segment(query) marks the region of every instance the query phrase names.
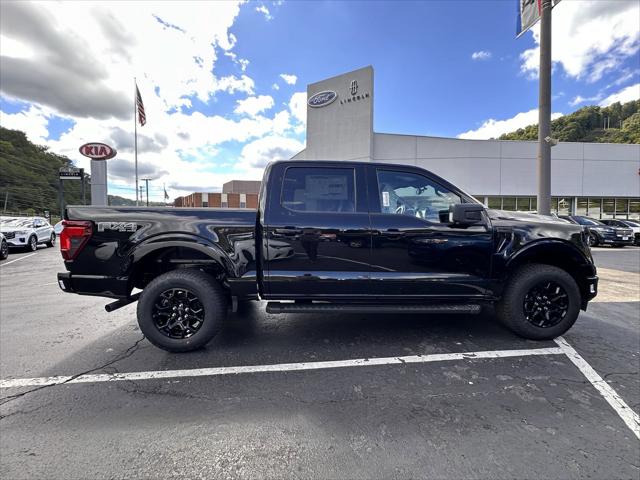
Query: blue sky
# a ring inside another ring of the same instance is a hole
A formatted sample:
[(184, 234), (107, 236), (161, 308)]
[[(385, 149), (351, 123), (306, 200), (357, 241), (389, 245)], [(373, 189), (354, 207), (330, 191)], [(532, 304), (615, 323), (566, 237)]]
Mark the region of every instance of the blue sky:
[[(515, 39), (516, 0), (395, 2), (375, 1), (322, 2), (304, 1), (225, 3), (198, 3), (190, 7), (168, 2), (133, 7), (126, 4), (63, 4), (55, 9), (49, 4), (3, 6), (2, 43), (2, 94), (0, 105), (2, 126), (24, 129), (32, 140), (83, 163), (76, 153), (81, 141), (106, 141), (117, 145), (120, 155), (110, 165), (110, 191), (132, 196), (131, 79), (135, 74), (147, 108), (148, 125), (139, 129), (144, 144), (139, 157), (145, 175), (153, 176), (152, 191), (158, 195), (165, 183), (172, 196), (187, 193), (190, 189), (215, 190), (229, 178), (257, 178), (266, 161), (304, 149), (306, 84), (370, 64), (375, 68), (375, 131), (472, 138), (488, 138), (535, 122), (537, 101), (537, 29)], [(571, 112), (583, 106), (640, 97), (640, 8), (635, 0), (591, 1), (563, 0), (554, 10), (554, 39), (553, 112), (557, 115)], [(49, 17), (44, 25), (41, 12), (48, 9)], [(96, 72), (87, 71), (90, 64), (98, 65)]]

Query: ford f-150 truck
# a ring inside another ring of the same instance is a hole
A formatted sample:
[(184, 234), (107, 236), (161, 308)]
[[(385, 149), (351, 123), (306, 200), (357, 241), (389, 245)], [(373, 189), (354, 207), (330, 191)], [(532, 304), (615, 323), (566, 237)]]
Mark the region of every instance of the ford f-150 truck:
[(516, 334), (531, 339), (551, 339), (572, 327), (579, 313), (596, 294), (598, 279), (584, 228), (540, 215), (488, 210), (473, 197), (438, 176), (414, 166), (340, 161), (283, 161), (270, 164), (265, 171), (257, 210), (236, 209), (67, 206), (60, 244), (67, 272), (57, 274), (63, 291), (117, 299), (106, 306), (107, 312), (136, 301), (139, 326), (147, 339), (160, 348), (176, 352), (201, 348), (219, 332), (228, 311), (246, 300), (266, 300), (269, 313), (352, 312), (362, 313), (477, 314), (486, 304), (494, 304), (497, 317)]

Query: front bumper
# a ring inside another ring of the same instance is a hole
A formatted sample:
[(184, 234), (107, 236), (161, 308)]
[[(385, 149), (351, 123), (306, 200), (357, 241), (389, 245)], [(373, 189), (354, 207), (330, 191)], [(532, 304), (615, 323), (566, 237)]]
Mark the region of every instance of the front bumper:
[(116, 277), (92, 275), (76, 275), (69, 272), (57, 273), (58, 286), (65, 292), (83, 295), (96, 296), (119, 299), (128, 297), (129, 292), (128, 281), (127, 277)]
[(11, 247), (24, 247), (28, 245), (28, 235), (16, 235), (12, 238), (5, 237), (10, 248)]

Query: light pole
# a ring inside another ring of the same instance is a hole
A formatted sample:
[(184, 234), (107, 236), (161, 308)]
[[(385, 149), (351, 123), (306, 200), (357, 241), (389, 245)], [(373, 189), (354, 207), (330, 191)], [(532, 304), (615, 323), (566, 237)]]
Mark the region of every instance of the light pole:
[(551, 193), (551, 148), (552, 144), (551, 131), (551, 30), (552, 20), (551, 16), (552, 8), (551, 0), (541, 0), (540, 25), (540, 54), (539, 77), (539, 120), (537, 168), (538, 178), (537, 211), (542, 215), (550, 215)]

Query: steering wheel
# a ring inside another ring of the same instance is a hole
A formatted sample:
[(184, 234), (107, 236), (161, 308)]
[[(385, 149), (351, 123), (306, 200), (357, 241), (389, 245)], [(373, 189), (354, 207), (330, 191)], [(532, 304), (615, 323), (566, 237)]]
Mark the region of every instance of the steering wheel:
[(406, 207), (403, 203), (396, 208), (394, 213), (397, 214), (404, 214), (406, 209)]

